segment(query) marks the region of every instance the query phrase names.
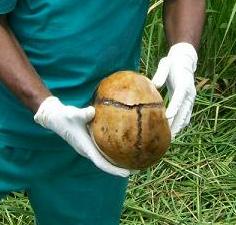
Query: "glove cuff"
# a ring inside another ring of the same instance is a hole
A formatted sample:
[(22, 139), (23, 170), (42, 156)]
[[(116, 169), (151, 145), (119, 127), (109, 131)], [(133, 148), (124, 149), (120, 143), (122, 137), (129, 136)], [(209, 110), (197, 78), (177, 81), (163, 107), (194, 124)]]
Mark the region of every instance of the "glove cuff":
[(62, 106), (62, 104), (58, 98), (54, 96), (49, 96), (42, 102), (39, 108), (34, 116), (34, 121), (39, 124), (46, 128), (47, 126), (47, 121), (48, 115), (56, 110)]
[(191, 59), (192, 64), (192, 68), (195, 73), (197, 66), (198, 56), (196, 51), (193, 45), (189, 43), (185, 42), (181, 42), (181, 43), (174, 44), (170, 49), (168, 55), (168, 56), (172, 56), (174, 55), (178, 57), (182, 55), (183, 55), (187, 56), (190, 61)]

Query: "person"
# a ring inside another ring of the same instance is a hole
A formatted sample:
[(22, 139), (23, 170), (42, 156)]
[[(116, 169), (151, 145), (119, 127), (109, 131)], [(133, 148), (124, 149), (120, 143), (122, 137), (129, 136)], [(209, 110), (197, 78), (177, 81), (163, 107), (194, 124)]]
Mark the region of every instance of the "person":
[[(149, 5), (149, 0), (102, 0), (98, 1), (84, 0), (69, 0), (65, 1), (53, 0), (0, 0), (0, 103), (0, 197), (2, 198), (10, 192), (23, 190), (27, 192), (38, 224), (43, 225), (118, 225), (130, 171), (112, 165), (101, 156), (92, 141), (87, 130), (87, 124), (95, 116), (95, 110), (90, 104), (91, 97), (99, 81), (113, 72), (124, 70), (130, 70), (139, 71), (140, 49), (145, 22)], [(189, 123), (196, 93), (194, 82), (194, 74), (198, 59), (196, 51), (198, 47), (204, 21), (205, 0), (165, 0), (164, 5), (164, 25), (170, 48), (168, 55), (161, 60), (152, 81), (158, 88), (166, 84), (171, 100), (167, 109), (166, 113), (171, 129), (173, 137), (184, 127)]]

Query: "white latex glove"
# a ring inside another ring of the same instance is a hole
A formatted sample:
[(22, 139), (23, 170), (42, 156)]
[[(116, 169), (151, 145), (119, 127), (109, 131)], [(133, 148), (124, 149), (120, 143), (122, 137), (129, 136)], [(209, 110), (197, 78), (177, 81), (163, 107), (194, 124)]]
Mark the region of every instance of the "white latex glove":
[(91, 106), (84, 108), (79, 108), (72, 106), (67, 106), (63, 105), (57, 97), (51, 96), (43, 101), (34, 117), (35, 122), (39, 123), (40, 125), (53, 131), (56, 133), (72, 146), (78, 153), (87, 158), (91, 160), (97, 167), (106, 172), (115, 175), (125, 177), (129, 176), (130, 172), (125, 169), (116, 167), (109, 162), (102, 156), (89, 135), (87, 127), (87, 123), (91, 121), (95, 115), (95, 108)]
[(157, 88), (160, 88), (165, 82), (168, 89), (169, 99), (170, 97), (170, 102), (166, 111), (166, 116), (168, 120), (171, 130), (172, 140), (180, 130), (189, 124), (192, 112), (196, 94), (196, 89), (194, 83), (194, 73), (196, 69), (198, 57), (195, 48), (191, 44), (187, 43), (178, 43), (171, 47), (167, 57), (161, 59), (159, 63), (158, 68), (152, 80), (152, 81)]

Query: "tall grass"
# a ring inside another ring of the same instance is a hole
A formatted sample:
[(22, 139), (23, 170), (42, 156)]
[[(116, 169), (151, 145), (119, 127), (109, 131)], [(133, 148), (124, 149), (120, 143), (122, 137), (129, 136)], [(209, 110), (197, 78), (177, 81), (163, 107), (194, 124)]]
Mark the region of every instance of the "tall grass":
[[(131, 177), (121, 221), (121, 225), (187, 225), (196, 224), (200, 225), (213, 224), (236, 225), (236, 219), (236, 45), (236, 0), (208, 0), (206, 24), (199, 53), (199, 63), (196, 75), (196, 83), (198, 94), (190, 126), (178, 135), (171, 148), (159, 164), (140, 174)], [(167, 47), (164, 35), (161, 10), (163, 1), (152, 0), (146, 24), (143, 41), (142, 62), (142, 71), (151, 78), (155, 71), (159, 60), (167, 53)], [(16, 194), (8, 197), (0, 206), (0, 225), (18, 225), (33, 224), (33, 214), (27, 199), (20, 194)]]
[[(199, 63), (196, 75), (196, 83), (198, 94), (190, 126), (182, 132), (172, 144), (171, 148), (158, 165), (141, 174), (132, 177), (129, 187), (121, 224), (128, 225), (198, 224), (236, 224), (236, 47), (236, 1), (209, 0), (207, 6), (207, 16), (206, 23), (199, 53)], [(154, 74), (160, 58), (166, 54), (167, 50), (162, 22), (161, 14), (162, 1), (152, 1), (146, 27), (143, 41), (142, 64), (142, 71), (150, 77)]]

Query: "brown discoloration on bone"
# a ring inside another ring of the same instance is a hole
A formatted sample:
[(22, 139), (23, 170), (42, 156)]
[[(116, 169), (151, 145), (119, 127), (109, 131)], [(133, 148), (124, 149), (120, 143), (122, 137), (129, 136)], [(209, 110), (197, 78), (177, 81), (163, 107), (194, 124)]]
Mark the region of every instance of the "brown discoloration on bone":
[[(98, 89), (94, 105), (96, 109), (96, 115), (91, 125), (95, 140), (100, 149), (118, 165), (125, 168), (132, 169), (144, 169), (156, 163), (167, 150), (170, 143), (170, 132), (167, 120), (165, 116), (165, 110), (161, 96), (148, 78), (129, 71), (116, 73), (103, 80)], [(101, 131), (101, 127), (104, 127), (103, 131)]]
[(137, 73), (130, 71), (121, 71), (114, 74), (101, 81), (100, 85), (97, 91), (97, 96), (100, 98), (104, 97), (109, 99), (113, 99), (119, 102), (126, 104), (126, 105), (145, 104), (153, 102), (156, 102), (156, 99), (162, 99), (161, 96), (152, 83), (148, 78), (144, 76), (139, 74), (137, 80)]

